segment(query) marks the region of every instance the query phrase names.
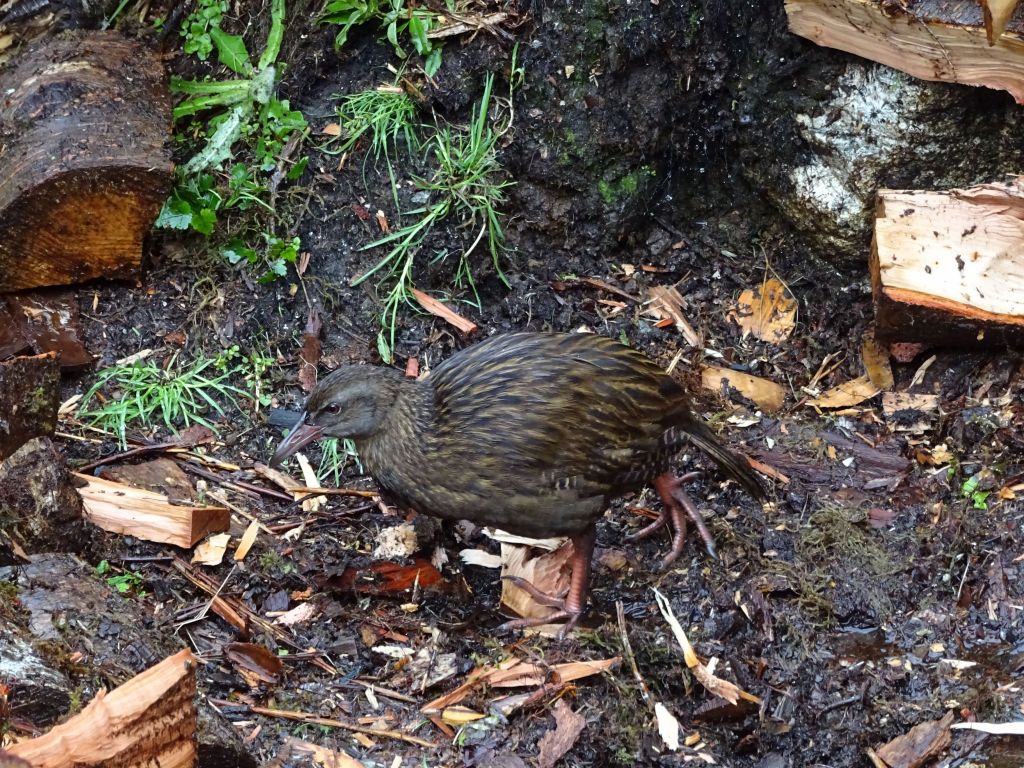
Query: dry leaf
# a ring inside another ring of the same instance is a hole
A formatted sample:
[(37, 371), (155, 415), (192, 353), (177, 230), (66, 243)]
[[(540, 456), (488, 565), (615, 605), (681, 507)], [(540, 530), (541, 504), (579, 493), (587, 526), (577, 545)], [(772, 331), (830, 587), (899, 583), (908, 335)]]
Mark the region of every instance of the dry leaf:
[(841, 384), (826, 391), (816, 398), (807, 400), (807, 405), (825, 409), (849, 407), (859, 404), (876, 395), (881, 391), (871, 380), (868, 376), (864, 375), (856, 379)]
[(450, 725), (459, 726), (477, 720), (481, 719), (486, 716), (462, 706), (453, 706), (442, 711), (441, 718), (444, 722)]
[(785, 340), (794, 328), (797, 311), (797, 304), (781, 281), (773, 277), (765, 280), (762, 285), (742, 292), (730, 316), (744, 332), (744, 336), (751, 334), (762, 340), (777, 344)]
[(552, 595), (560, 595), (567, 591), (570, 583), (572, 546), (571, 542), (566, 542), (561, 548), (529, 559), (530, 548), (506, 544), (501, 544), (502, 572), (502, 585), (501, 604), (524, 618), (542, 618), (557, 612), (553, 607), (540, 605), (524, 590), (505, 577), (514, 576), (528, 581), (539, 590)]
[(291, 626), (311, 620), (319, 614), (319, 609), (313, 602), (304, 602), (289, 610), (277, 617), (274, 621), (275, 624), (286, 626)]
[(547, 732), (539, 741), (539, 749), (538, 764), (539, 768), (552, 768), (574, 745), (579, 738), (586, 725), (586, 719), (578, 713), (572, 711), (564, 699), (558, 699), (555, 703), (552, 714), (555, 720), (555, 728)]
[(874, 385), (883, 391), (891, 390), (894, 385), (894, 380), (889, 358), (888, 351), (877, 342), (872, 334), (868, 334), (864, 338), (862, 346), (862, 357), (865, 369), (869, 378)]
[(216, 566), (221, 564), (229, 542), (231, 537), (228, 533), (210, 535), (206, 540), (200, 543), (194, 550), (191, 562), (211, 566)]
[[(311, 466), (306, 456), (302, 452), (297, 452), (295, 457), (299, 465), (305, 483), (307, 488), (317, 488), (321, 487), (318, 479), (316, 473)], [(301, 501), (301, 507), (304, 512), (314, 513), (327, 503), (327, 499), (322, 496), (312, 496)], [(303, 497), (300, 495), (296, 495), (297, 499)]]
[(702, 384), (706, 389), (721, 392), (723, 379), (733, 388), (749, 399), (756, 403), (758, 407), (767, 412), (777, 411), (783, 404), (785, 397), (785, 389), (780, 385), (763, 378), (726, 368), (715, 366), (705, 366), (702, 371)]
[(919, 394), (903, 392), (884, 392), (882, 398), (882, 408), (886, 418), (895, 431), (903, 432), (920, 433), (927, 430), (931, 427), (933, 419), (937, 414), (939, 403), (939, 395), (923, 393)]
[(311, 757), (314, 763), (322, 768), (365, 768), (364, 764), (339, 750), (334, 750), (289, 736), (285, 736), (285, 746), (291, 749), (293, 754), (304, 755)]
[(341, 133), (341, 126), (337, 123), (328, 123), (321, 131), (322, 135), (335, 136), (339, 136)]
[(283, 664), (280, 658), (264, 646), (251, 643), (233, 642), (225, 645), (223, 649), (225, 656), (233, 665), (251, 687), (255, 687), (260, 683), (276, 684), (283, 669)]

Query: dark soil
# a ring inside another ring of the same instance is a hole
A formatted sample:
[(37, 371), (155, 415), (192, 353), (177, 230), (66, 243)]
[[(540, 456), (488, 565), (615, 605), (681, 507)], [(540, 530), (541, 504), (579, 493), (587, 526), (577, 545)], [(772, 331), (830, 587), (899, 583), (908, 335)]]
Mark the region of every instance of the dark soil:
[[(842, 416), (803, 406), (805, 387), (828, 354), (844, 362), (821, 384), (824, 388), (862, 375), (860, 347), (873, 315), (865, 270), (807, 250), (742, 173), (741, 124), (761, 99), (790, 86), (791, 69), (766, 78), (759, 68), (780, 54), (821, 60), (836, 56), (786, 36), (779, 10), (746, 3), (537, 3), (521, 9), (517, 38), (528, 80), (516, 97), (516, 120), (500, 159), (516, 183), (506, 208), (510, 247), (502, 262), (507, 288), (481, 252), (474, 266), (481, 307), (451, 289), (454, 262), (417, 264), (415, 284), (443, 296), (479, 326), (476, 338), (511, 329), (587, 330), (623, 338), (692, 383), (697, 409), (722, 429), (728, 440), (791, 478), (774, 484), (775, 510), (764, 511), (709, 470), (694, 486), (718, 545), (719, 561), (710, 560), (694, 537), (674, 569), (655, 573), (666, 539), (622, 546), (642, 520), (624, 507), (658, 506), (650, 491), (615, 506), (598, 525), (598, 555), (590, 615), (569, 639), (497, 637), (499, 585), (495, 571), (460, 564), (460, 549), (498, 549), (478, 532), (446, 524), (421, 535), (424, 552), (446, 551), (445, 582), (420, 593), (372, 594), (331, 586), (349, 565), (367, 565), (380, 530), (405, 518), (359, 499), (331, 499), (295, 539), (262, 534), (246, 561), (209, 570), (258, 614), (296, 607), (295, 594), (311, 591), (323, 615), (291, 629), (300, 649), (317, 648), (338, 671), (333, 676), (306, 661), (288, 661), (278, 685), (249, 688), (221, 653), (236, 633), (216, 616), (176, 629), (181, 612), (206, 598), (159, 559), (166, 549), (109, 534), (89, 554), (140, 574), (147, 595), (137, 598), (158, 628), (208, 660), (199, 670), (201, 697), (215, 701), (260, 763), (309, 764), (281, 752), (283, 733), (345, 750), (369, 765), (508, 765), (533, 764), (541, 736), (553, 727), (550, 696), (507, 718), (493, 714), (447, 737), (420, 715), (418, 706), (463, 680), (475, 665), (497, 663), (511, 653), (549, 664), (623, 654), (614, 605), (621, 600), (640, 676), (696, 742), (669, 753), (627, 663), (558, 692), (588, 723), (561, 765), (679, 765), (700, 753), (725, 766), (857, 766), (869, 764), (864, 752), (952, 709), (958, 719), (1002, 721), (1021, 717), (1024, 697), (1017, 682), (1024, 660), (1020, 489), (1024, 467), (1024, 376), (1019, 357), (1000, 351), (929, 350), (895, 369), (898, 390), (935, 354), (916, 390), (940, 395), (940, 407), (922, 432), (894, 431), (876, 398)], [(84, 333), (101, 366), (148, 347), (158, 360), (214, 355), (226, 348), (268, 352), (281, 364), (267, 375), (274, 408), (298, 409), (304, 398), (295, 381), (298, 344), (309, 310), (316, 308), (324, 320), (322, 371), (348, 361), (376, 363), (379, 304), (373, 281), (352, 289), (349, 282), (381, 257), (361, 247), (380, 235), (375, 219), (361, 220), (353, 204), (398, 221), (383, 168), (354, 157), (343, 171), (315, 146), (341, 95), (389, 80), (390, 48), (358, 33), (340, 55), (332, 50), (333, 31), (304, 24), (301, 10), (293, 13), (282, 55), (289, 63), (281, 88), (312, 125), (310, 170), (279, 198), (279, 235), (291, 227), (310, 256), (308, 271), (264, 285), (218, 261), (206, 242), (153, 237), (150, 267), (140, 285), (100, 284), (81, 290)], [(445, 48), (444, 65), (422, 108), (457, 123), (466, 121), (488, 70), (507, 76), (509, 43), (483, 33)], [(775, 273), (799, 299), (799, 321), (790, 338), (777, 346), (745, 337), (727, 314), (738, 294)], [(220, 476), (259, 482), (248, 468), (267, 459), (283, 432), (266, 424), (267, 412), (244, 405), (219, 423), (221, 441), (209, 453), (243, 468)], [(652, 586), (666, 595), (700, 657), (718, 659), (717, 674), (761, 698), (761, 705), (727, 706), (696, 682), (655, 603)], [(765, 416), (735, 392), (730, 399), (700, 389), (700, 364), (724, 364), (786, 385), (789, 397), (781, 412)], [(414, 355), (425, 368), (471, 342), (437, 317), (405, 311), (397, 335), (398, 366)], [(676, 285), (711, 357), (688, 345), (674, 328), (658, 329), (642, 304), (578, 281), (596, 277), (641, 300), (650, 286)], [(252, 704), (378, 724), (434, 741), (435, 751), (374, 736), (372, 746), (355, 742), (350, 733), (252, 715)], [(1020, 743), (956, 731), (940, 765), (1024, 765)], [(422, 693), (379, 644), (456, 655), (455, 679)], [(301, 522), (303, 512), (275, 500), (226, 491), (231, 501), (270, 526)], [(113, 439), (99, 444), (68, 439), (63, 444), (73, 467), (117, 450)], [(435, 236), (431, 250), (464, 248), (467, 234), (454, 224)], [(965, 480), (983, 471), (981, 489), (993, 492), (977, 506), (960, 491)], [(411, 704), (378, 694), (375, 706), (361, 681), (411, 696)], [(923, 462), (925, 449), (945, 443), (952, 458), (934, 467)], [(499, 692), (480, 691), (462, 703), (483, 714)], [(79, 668), (73, 672), (88, 700), (99, 676)], [(373, 488), (350, 463), (341, 484)], [(81, 650), (88, 635), (67, 628), (66, 650)], [(406, 183), (422, 169), (411, 161), (397, 170)], [(68, 394), (85, 390), (94, 378), (67, 381)], [(683, 457), (678, 468), (705, 467), (697, 457)], [(280, 649), (275, 639), (257, 634), (252, 640)], [(258, 22), (246, 34), (262, 40)]]

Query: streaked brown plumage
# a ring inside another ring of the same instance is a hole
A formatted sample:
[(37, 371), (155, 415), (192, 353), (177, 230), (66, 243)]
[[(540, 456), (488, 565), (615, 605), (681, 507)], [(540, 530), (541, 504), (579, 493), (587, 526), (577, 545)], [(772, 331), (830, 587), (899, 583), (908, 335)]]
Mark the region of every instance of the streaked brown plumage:
[(646, 535), (669, 522), (674, 530), (672, 550), (663, 562), (670, 563), (683, 549), (687, 516), (695, 520), (711, 552), (712, 543), (698, 513), (669, 470), (670, 460), (689, 440), (709, 454), (726, 474), (740, 482), (754, 497), (763, 498), (763, 488), (746, 461), (723, 446), (707, 426), (692, 414), (685, 390), (644, 355), (616, 341), (590, 334), (521, 333), (494, 336), (454, 355), (417, 382), (394, 370), (364, 366), (344, 366), (323, 379), (311, 393), (303, 419), (278, 449), (272, 461), (277, 462), (321, 436), (354, 438), (362, 461), (383, 491), (401, 506), (443, 518), (466, 519), (530, 537), (571, 536), (575, 545), (572, 585), (565, 601), (534, 595), (564, 609), (557, 616), (574, 624), (585, 606), (595, 525), (612, 498), (653, 482), (664, 502), (662, 518), (639, 534)]

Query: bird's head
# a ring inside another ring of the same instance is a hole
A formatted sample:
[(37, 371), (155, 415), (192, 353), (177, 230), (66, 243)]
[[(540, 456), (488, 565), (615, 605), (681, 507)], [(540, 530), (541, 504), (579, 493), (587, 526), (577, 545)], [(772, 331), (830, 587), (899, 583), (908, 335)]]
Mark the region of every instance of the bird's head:
[(275, 466), (311, 442), (327, 437), (362, 439), (370, 437), (376, 433), (395, 400), (404, 378), (398, 371), (370, 366), (342, 366), (317, 384), (310, 396), (298, 423), (280, 444), (270, 462), (271, 466)]

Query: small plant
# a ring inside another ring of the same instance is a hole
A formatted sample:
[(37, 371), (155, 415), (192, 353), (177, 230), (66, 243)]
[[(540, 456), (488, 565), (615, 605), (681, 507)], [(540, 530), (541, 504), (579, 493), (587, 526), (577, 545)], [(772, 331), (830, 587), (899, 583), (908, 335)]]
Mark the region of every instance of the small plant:
[(391, 150), (402, 140), (407, 148), (414, 152), (419, 150), (419, 143), (414, 128), (417, 107), (403, 89), (396, 86), (382, 86), (342, 97), (338, 110), (338, 116), (342, 137), (336, 153), (349, 152), (363, 136), (370, 135), (370, 153), (376, 158), (384, 157), (390, 163), (392, 155)]
[(475, 108), (468, 131), (458, 131), (446, 126), (438, 131), (427, 146), (437, 169), (430, 178), (413, 178), (417, 189), (430, 194), (427, 204), (405, 213), (416, 220), (365, 246), (364, 250), (387, 245), (391, 248), (376, 265), (353, 281), (351, 285), (357, 285), (384, 270), (383, 282), (392, 282), (384, 301), (381, 319), (382, 330), (378, 335), (378, 349), (386, 362), (392, 361), (398, 309), (403, 303), (415, 308), (411, 296), (413, 262), (435, 226), (452, 216), (457, 217), (464, 226), (477, 233), (471, 244), (461, 253), (456, 274), (456, 287), (469, 287), (479, 304), (469, 259), (481, 242), (486, 242), (495, 269), (502, 280), (508, 284), (500, 268), (499, 257), (504, 245), (500, 208), (505, 199), (504, 190), (513, 183), (503, 177), (503, 170), (496, 156), (497, 144), (507, 127), (497, 130), (489, 124), (488, 115), (493, 87), (493, 74), (488, 74), (480, 103)]
[(971, 501), (974, 509), (979, 510), (984, 510), (988, 509), (988, 504), (987, 499), (991, 494), (991, 490), (983, 490), (979, 489), (982, 473), (978, 473), (964, 481), (961, 487), (961, 495)]
[(96, 574), (104, 577), (107, 584), (121, 594), (134, 594), (139, 597), (144, 597), (146, 593), (143, 587), (144, 581), (137, 573), (130, 571), (125, 571), (107, 576), (111, 571), (111, 566), (107, 560), (102, 560), (95, 568)]
[[(186, 370), (175, 370), (173, 357), (164, 369), (149, 361), (111, 367), (99, 372), (96, 382), (85, 395), (80, 406), (79, 415), (104, 431), (114, 434), (123, 448), (127, 445), (126, 432), (128, 424), (137, 423), (152, 428), (159, 421), (174, 433), (178, 425), (201, 424), (216, 432), (216, 428), (204, 415), (211, 409), (223, 417), (224, 412), (213, 396), (219, 396), (236, 405), (235, 395), (248, 397), (247, 393), (227, 383), (228, 379), (239, 371), (236, 367), (217, 373), (214, 359), (200, 358)], [(102, 398), (100, 392), (108, 387), (114, 390), (111, 398)], [(89, 408), (94, 399), (101, 401), (97, 407)]]
[[(212, 235), (221, 212), (234, 209), (245, 211), (257, 205), (273, 213), (273, 209), (266, 199), (270, 185), (265, 175), (277, 169), (284, 146), (295, 134), (308, 132), (308, 125), (302, 113), (274, 95), (278, 75), (275, 66), (284, 30), (284, 0), (272, 0), (271, 26), (263, 53), (254, 65), (241, 37), (220, 31), (216, 3), (200, 0), (200, 5), (184, 26), (187, 51), (194, 42), (195, 52), (202, 59), (215, 49), (220, 62), (241, 78), (219, 81), (172, 79), (172, 89), (187, 96), (174, 110), (175, 121), (192, 118), (191, 132), (206, 138), (204, 147), (179, 169), (177, 181), (156, 222), (157, 227), (193, 230), (207, 236)], [(263, 233), (265, 247), (260, 253), (237, 238), (221, 252), (232, 263), (246, 262), (267, 267), (259, 279), (264, 283), (286, 273), (286, 265), (296, 259), (298, 239), (285, 240), (270, 233)], [(256, 164), (233, 163), (227, 172), (216, 171), (234, 156), (236, 142), (243, 139), (254, 155)], [(307, 167), (308, 157), (302, 157), (291, 165), (284, 178), (295, 181)], [(206, 124), (193, 120), (199, 113), (213, 113)]]
[[(391, 0), (387, 3), (380, 0), (329, 0), (319, 21), (323, 23), (332, 23), (340, 26), (335, 39), (335, 47), (340, 48), (344, 46), (352, 29), (375, 19), (384, 30), (386, 38), (399, 58), (406, 59), (408, 54), (400, 41), (409, 38), (415, 51), (424, 59), (423, 70), (431, 78), (441, 66), (441, 45), (430, 39), (429, 33), (441, 25), (441, 15), (428, 8), (407, 6), (405, 0)], [(455, 12), (455, 2), (448, 0), (447, 5), (449, 12)]]
[(221, 34), (220, 25), (228, 8), (228, 0), (197, 0), (195, 8), (182, 24), (181, 35), (185, 38), (184, 51), (189, 54), (195, 54), (201, 61), (206, 61), (213, 50), (215, 37)]
[(341, 485), (341, 469), (351, 460), (355, 461), (361, 474), (363, 470), (354, 441), (348, 439), (342, 440), (331, 438), (320, 442), (321, 450), (321, 461), (317, 473), (318, 477), (322, 479), (333, 476), (334, 484)]
[(240, 374), (257, 408), (270, 406), (271, 396), (264, 389), (264, 380), (266, 373), (274, 367), (276, 363), (275, 359), (258, 350), (254, 350), (247, 355), (243, 355), (238, 345), (234, 345), (218, 355), (214, 362), (217, 369), (223, 372)]

